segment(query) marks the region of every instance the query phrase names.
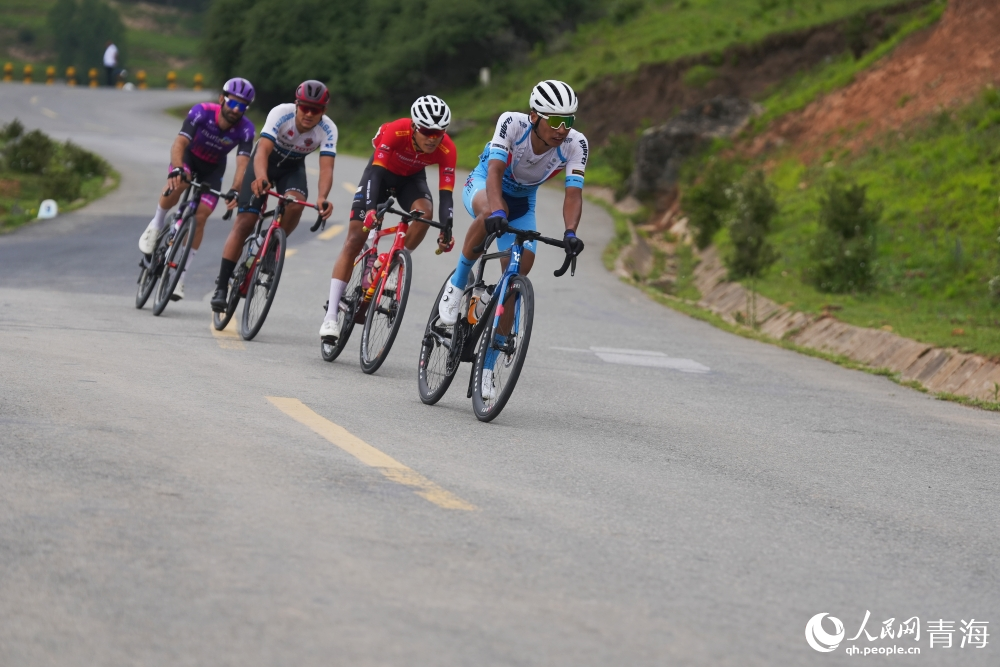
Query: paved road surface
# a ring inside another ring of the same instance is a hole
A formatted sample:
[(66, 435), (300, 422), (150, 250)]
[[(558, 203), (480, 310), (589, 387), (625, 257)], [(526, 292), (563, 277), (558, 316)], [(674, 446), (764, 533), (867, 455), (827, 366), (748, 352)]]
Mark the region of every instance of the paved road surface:
[[(84, 210), (0, 238), (0, 665), (805, 665), (847, 663), (846, 646), (892, 646), (893, 640), (851, 640), (869, 609), (868, 631), (877, 636), (884, 619), (922, 618), (919, 664), (996, 665), (997, 645), (929, 649), (927, 621), (985, 619), (1000, 637), (998, 481), (1000, 477), (1000, 416), (934, 400), (875, 377), (732, 336), (654, 304), (604, 271), (599, 253), (611, 233), (607, 216), (588, 204), (580, 235), (589, 243), (576, 278), (554, 279), (559, 252), (543, 248), (533, 274), (538, 306), (530, 355), (513, 400), (496, 423), (479, 424), (464, 393), (465, 369), (440, 405), (427, 408), (417, 397), (415, 365), (423, 322), (455, 256), (435, 257), (429, 245), (417, 250), (409, 310), (391, 358), (374, 377), (360, 373), (356, 337), (333, 365), (320, 360), (317, 336), (331, 265), (344, 235), (323, 242), (300, 227), (271, 314), (257, 340), (247, 344), (211, 334), (208, 301), (227, 224), (214, 217), (187, 284), (188, 297), (157, 318), (133, 307), (138, 237), (149, 218), (178, 122), (159, 110), (199, 99), (194, 93), (135, 92), (0, 85), (0, 114), (102, 152), (125, 176), (118, 192)], [(805, 622), (822, 611), (842, 619), (847, 636), (835, 654), (818, 654), (804, 641)], [(340, 156), (335, 173), (335, 218), (344, 220), (363, 160)], [(559, 232), (560, 193), (546, 190), (539, 197), (543, 231)]]

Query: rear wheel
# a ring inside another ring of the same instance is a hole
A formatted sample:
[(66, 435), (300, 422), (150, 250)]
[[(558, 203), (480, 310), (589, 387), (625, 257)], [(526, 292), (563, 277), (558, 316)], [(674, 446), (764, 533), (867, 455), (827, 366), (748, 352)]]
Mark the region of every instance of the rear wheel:
[(335, 343), (321, 342), (321, 352), (323, 360), (332, 363), (340, 354), (346, 345), (355, 325), (355, 317), (362, 300), (361, 280), (365, 266), (366, 253), (361, 255), (356, 262), (351, 277), (343, 292), (341, 299), (337, 317), (339, 325), (340, 334)]
[(451, 273), (440, 290), (433, 304), (423, 338), (418, 365), (418, 388), (421, 400), (426, 404), (433, 405), (445, 395), (460, 365), (463, 345), (469, 329), (468, 321), (465, 316), (466, 308), (459, 308), (460, 316), (455, 325), (447, 326), (440, 322), (438, 304), (451, 278)]
[(520, 374), (528, 349), (533, 318), (533, 291), (530, 281), (524, 276), (518, 276), (510, 280), (504, 299), (504, 308), (514, 313), (510, 318), (501, 317), (500, 330), (509, 318), (509, 327), (507, 335), (497, 339), (492, 323), (485, 329), (478, 346), (473, 379), (473, 406), (478, 420), (489, 422), (498, 416), (511, 396)]
[(166, 252), (165, 258), (157, 287), (153, 310), (153, 314), (157, 316), (161, 314), (170, 300), (184, 270), (193, 242), (195, 234), (195, 223), (193, 215), (187, 215), (181, 224)]
[(227, 306), (225, 312), (217, 312), (213, 311), (213, 324), (215, 329), (220, 331), (226, 328), (231, 320), (238, 306), (240, 298), (240, 287), (246, 275), (246, 266), (245, 268), (246, 257), (241, 257), (233, 274), (229, 281)]
[(279, 283), (286, 250), (286, 235), (282, 228), (276, 227), (272, 232), (266, 248), (261, 249), (248, 286), (241, 324), (241, 336), (246, 340), (251, 340), (256, 336), (264, 322), (274, 299)]
[(362, 369), (366, 374), (374, 373), (386, 359), (400, 327), (406, 307), (412, 272), (412, 265), (409, 252), (404, 249), (395, 254), (387, 270), (383, 275), (372, 299), (368, 306), (361, 344), (360, 360)]

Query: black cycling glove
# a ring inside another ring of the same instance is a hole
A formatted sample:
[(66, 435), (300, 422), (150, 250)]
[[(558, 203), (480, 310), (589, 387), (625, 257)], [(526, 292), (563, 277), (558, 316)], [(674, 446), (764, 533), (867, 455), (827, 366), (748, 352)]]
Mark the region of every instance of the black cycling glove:
[(228, 201), (235, 200), (238, 196), (238, 192), (235, 188), (231, 188), (223, 197)]
[(500, 208), (490, 216), (485, 219), (485, 229), (488, 234), (494, 234), (497, 238), (507, 233), (509, 224), (505, 212)]
[(566, 254), (573, 256), (578, 256), (584, 250), (584, 242), (576, 236), (574, 231), (570, 230), (566, 230), (564, 234), (564, 246)]

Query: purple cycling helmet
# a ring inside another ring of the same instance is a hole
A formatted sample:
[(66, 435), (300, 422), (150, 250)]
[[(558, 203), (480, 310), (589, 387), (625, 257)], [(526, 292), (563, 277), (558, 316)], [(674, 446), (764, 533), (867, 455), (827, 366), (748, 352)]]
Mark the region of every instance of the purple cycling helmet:
[(237, 77), (228, 80), (223, 87), (223, 92), (240, 98), (245, 100), (248, 104), (253, 102), (255, 95), (255, 91), (253, 85), (246, 79)]

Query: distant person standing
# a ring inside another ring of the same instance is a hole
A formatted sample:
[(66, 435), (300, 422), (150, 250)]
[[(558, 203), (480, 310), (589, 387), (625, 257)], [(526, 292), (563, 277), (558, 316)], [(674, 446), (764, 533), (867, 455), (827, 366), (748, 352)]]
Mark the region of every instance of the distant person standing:
[(103, 63), (105, 67), (107, 84), (110, 87), (114, 87), (116, 83), (115, 75), (118, 64), (118, 49), (114, 43), (110, 40), (106, 42), (106, 49), (103, 58)]

